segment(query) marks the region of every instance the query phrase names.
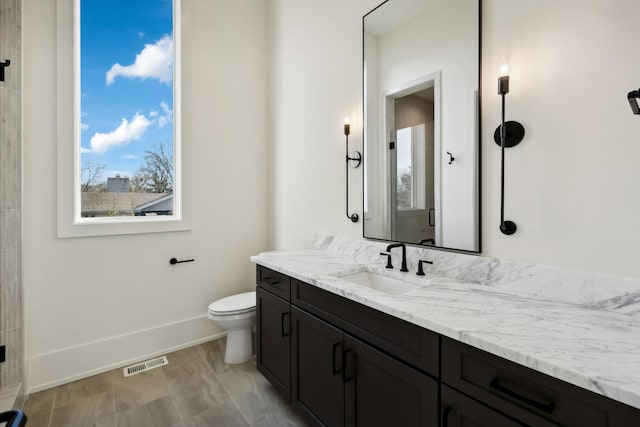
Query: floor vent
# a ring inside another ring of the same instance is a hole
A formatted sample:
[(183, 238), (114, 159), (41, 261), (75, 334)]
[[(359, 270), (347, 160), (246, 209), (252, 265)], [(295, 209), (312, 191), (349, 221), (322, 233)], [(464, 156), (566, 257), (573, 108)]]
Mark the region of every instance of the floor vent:
[(133, 365), (123, 368), (124, 376), (127, 377), (133, 375), (153, 369), (162, 366), (169, 364), (165, 355), (161, 357), (155, 358), (150, 360)]

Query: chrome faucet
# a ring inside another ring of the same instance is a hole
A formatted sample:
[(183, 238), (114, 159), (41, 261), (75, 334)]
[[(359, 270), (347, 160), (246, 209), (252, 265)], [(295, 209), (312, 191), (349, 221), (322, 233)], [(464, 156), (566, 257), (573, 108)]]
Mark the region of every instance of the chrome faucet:
[(408, 270), (406, 260), (406, 245), (403, 243), (399, 243), (395, 244), (391, 244), (387, 246), (386, 251), (386, 252), (390, 252), (392, 250), (390, 249), (401, 247), (402, 249), (402, 265), (400, 271), (404, 272), (408, 272)]

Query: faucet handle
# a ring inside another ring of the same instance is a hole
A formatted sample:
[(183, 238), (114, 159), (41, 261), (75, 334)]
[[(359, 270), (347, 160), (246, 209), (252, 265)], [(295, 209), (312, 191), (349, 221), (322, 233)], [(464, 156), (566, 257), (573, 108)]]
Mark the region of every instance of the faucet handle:
[(380, 252), (380, 255), (385, 256), (387, 256), (387, 263), (386, 268), (389, 269), (393, 269), (392, 261), (390, 252)]
[(418, 265), (418, 270), (416, 274), (417, 275), (422, 276), (426, 275), (425, 274), (423, 270), (423, 263), (432, 264), (433, 264), (433, 262), (428, 260), (419, 260)]

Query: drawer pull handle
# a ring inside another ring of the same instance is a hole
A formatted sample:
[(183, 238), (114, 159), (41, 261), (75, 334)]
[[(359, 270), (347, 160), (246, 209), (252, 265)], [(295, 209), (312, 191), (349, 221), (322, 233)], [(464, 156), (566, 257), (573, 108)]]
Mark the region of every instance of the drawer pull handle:
[(452, 411), (452, 407), (448, 406), (444, 408), (442, 412), (442, 427), (448, 427), (449, 423), (449, 416)]
[(267, 277), (265, 278), (263, 278), (263, 282), (264, 282), (269, 285), (274, 286), (278, 285), (279, 284), (279, 280), (273, 278)]
[(554, 410), (556, 406), (554, 402), (549, 402), (547, 403), (538, 401), (525, 396), (510, 389), (500, 382), (500, 381), (496, 376), (490, 383), (490, 387), (504, 394), (538, 409), (551, 414)]
[(342, 344), (343, 343), (340, 342), (333, 344), (332, 351), (332, 375), (336, 375), (342, 372), (344, 367), (345, 366), (341, 363), (342, 366), (338, 367), (337, 366), (337, 362), (336, 362), (339, 357), (337, 357), (338, 352), (339, 351), (337, 350), (342, 348)]
[[(281, 315), (281, 337), (285, 337), (289, 335), (290, 335), (291, 331), (290, 330), (290, 321), (285, 322), (285, 318), (286, 318), (291, 314), (288, 312), (283, 312)], [(287, 326), (286, 331), (285, 330), (285, 325)]]

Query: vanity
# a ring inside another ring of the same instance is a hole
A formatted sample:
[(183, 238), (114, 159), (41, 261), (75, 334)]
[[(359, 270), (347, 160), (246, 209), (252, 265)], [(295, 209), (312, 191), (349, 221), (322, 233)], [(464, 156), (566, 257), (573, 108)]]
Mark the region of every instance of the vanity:
[[(618, 314), (603, 312), (520, 293), (428, 274), (423, 279), (415, 276), (416, 264), (410, 261), (410, 273), (384, 269), (384, 261), (322, 251), (268, 252), (251, 258), (257, 265), (257, 365), (260, 372), (314, 425), (323, 426), (581, 426), (640, 426), (640, 389), (637, 340), (640, 326)], [(397, 294), (358, 283), (349, 277), (364, 273), (407, 282), (413, 288)], [(608, 327), (624, 347), (625, 334), (629, 353), (593, 343)], [(593, 368), (609, 366), (608, 377), (601, 381), (591, 377)], [(597, 323), (625, 321), (624, 325), (607, 324), (597, 331)]]

